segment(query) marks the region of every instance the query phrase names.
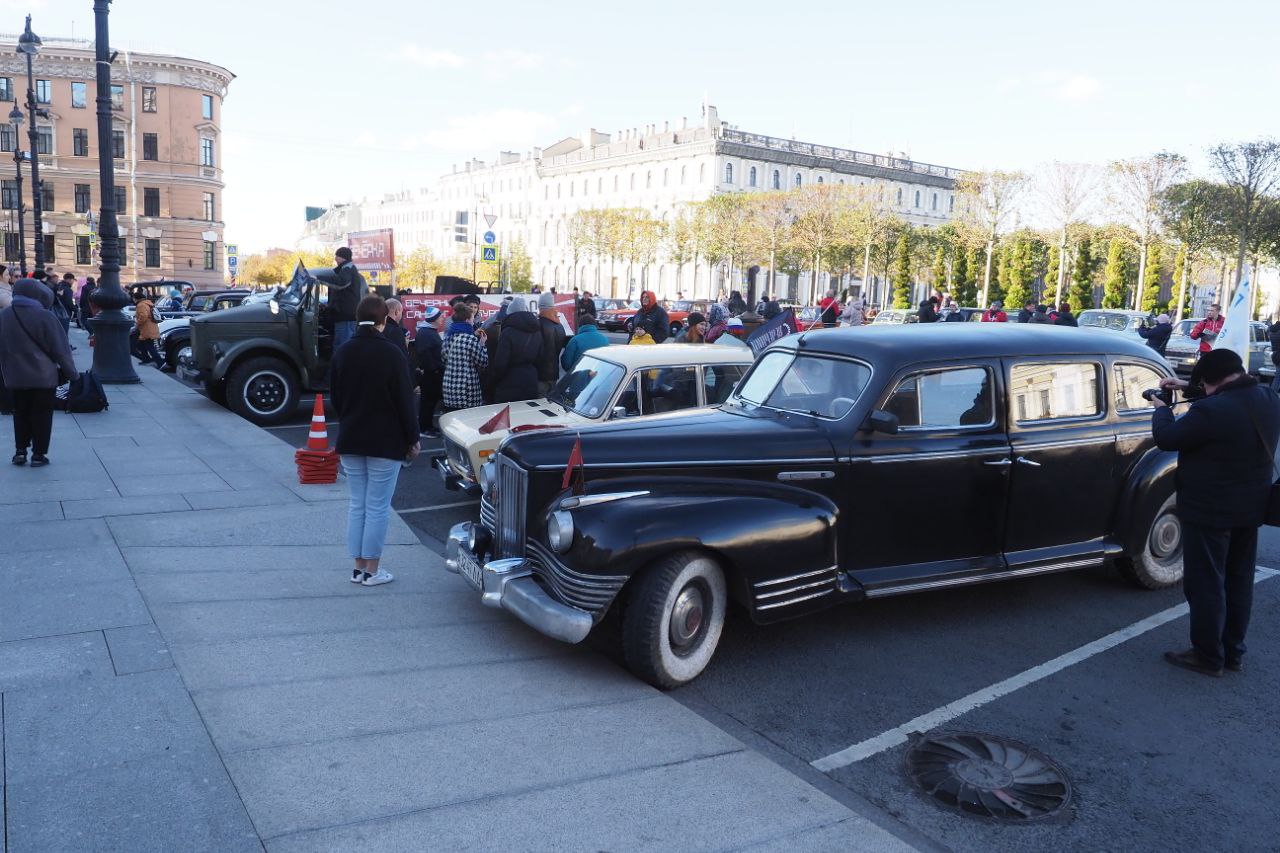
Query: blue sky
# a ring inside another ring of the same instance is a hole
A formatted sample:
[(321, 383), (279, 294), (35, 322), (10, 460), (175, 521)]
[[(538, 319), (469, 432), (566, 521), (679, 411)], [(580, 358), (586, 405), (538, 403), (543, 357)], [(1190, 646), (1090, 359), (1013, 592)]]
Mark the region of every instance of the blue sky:
[[(918, 160), (960, 167), (1032, 168), (1049, 160), (1099, 162), (1166, 149), (1185, 153), (1198, 168), (1207, 145), (1280, 132), (1280, 54), (1274, 50), (1280, 4), (1248, 1), (992, 2), (855, 3), (664, 0), (627, 4), (559, 0), (553, 3), (263, 0), (205, 3), (116, 0), (112, 16), (114, 45), (194, 56), (223, 65), (235, 73), (223, 116), (227, 238), (248, 250), (293, 243), (306, 206), (422, 185), (471, 155), (490, 160), (499, 148), (525, 150), (594, 127), (604, 132), (687, 116), (695, 121), (705, 93), (723, 118), (745, 130), (872, 151), (904, 151)], [(86, 36), (93, 26), (91, 0), (0, 1), (0, 13), (13, 19), (0, 30), (19, 32), (22, 11), (31, 10), (40, 34)]]

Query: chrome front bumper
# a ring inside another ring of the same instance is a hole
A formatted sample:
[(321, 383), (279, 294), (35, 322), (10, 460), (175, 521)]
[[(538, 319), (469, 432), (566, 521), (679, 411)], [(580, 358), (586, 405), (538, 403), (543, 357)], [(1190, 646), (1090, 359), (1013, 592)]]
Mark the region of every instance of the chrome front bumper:
[(482, 491), (479, 484), (465, 477), (462, 473), (457, 471), (446, 455), (438, 455), (431, 458), (431, 465), (436, 468), (446, 489), (453, 491), (461, 491), (469, 497), (478, 497)]
[[(591, 613), (559, 602), (550, 597), (532, 577), (531, 567), (523, 557), (484, 561), (479, 567), (479, 590), (482, 604), (508, 611), (525, 623), (546, 636), (568, 643), (577, 643), (585, 639), (593, 626)], [(445, 565), (447, 570), (463, 575), (470, 585), (477, 586), (473, 577), (463, 569), (463, 561), (468, 560), (479, 563), (482, 558), (471, 549), (473, 537), (479, 551), (484, 551), (480, 541), (488, 538), (488, 533), (471, 522), (463, 522), (452, 527), (446, 540)]]

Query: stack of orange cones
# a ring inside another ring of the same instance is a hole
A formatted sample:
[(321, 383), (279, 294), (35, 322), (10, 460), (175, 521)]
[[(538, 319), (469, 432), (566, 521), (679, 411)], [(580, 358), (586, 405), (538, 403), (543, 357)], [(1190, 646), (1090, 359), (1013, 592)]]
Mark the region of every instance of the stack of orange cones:
[(316, 394), (311, 426), (306, 447), (296, 450), (295, 456), (300, 484), (331, 484), (336, 482), (339, 463), (338, 455), (335, 449), (329, 447), (323, 399), (322, 394)]

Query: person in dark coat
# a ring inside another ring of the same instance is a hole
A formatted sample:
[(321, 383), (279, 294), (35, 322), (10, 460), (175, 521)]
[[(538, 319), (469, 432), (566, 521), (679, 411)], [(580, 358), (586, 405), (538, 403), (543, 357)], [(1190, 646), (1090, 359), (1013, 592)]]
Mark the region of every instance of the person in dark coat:
[(585, 315), (597, 316), (596, 305), (590, 291), (583, 291), (581, 298), (577, 301), (577, 314), (579, 318)]
[(534, 399), (538, 396), (538, 373), (543, 344), (540, 323), (527, 296), (517, 296), (512, 300), (502, 324), (497, 348), (490, 366), (493, 379), (493, 403), (513, 402)]
[(386, 304), (379, 295), (365, 296), (357, 306), (358, 333), (346, 344), (335, 351), (330, 370), (331, 401), (339, 423), (337, 449), (349, 488), (347, 546), (354, 563), (351, 582), (374, 586), (391, 582), (395, 577), (380, 566), (391, 510), (391, 501), (402, 464), (415, 458), (420, 451), (418, 425), (405, 357), (383, 333), (387, 316)]
[(1031, 301), (1027, 301), (1017, 315), (1016, 322), (1021, 323), (1027, 323), (1031, 321), (1032, 316), (1035, 312), (1036, 304)]
[(739, 316), (747, 311), (747, 303), (739, 291), (735, 290), (731, 292), (726, 306), (730, 316)]
[(1053, 324), (1053, 319), (1049, 314), (1047, 306), (1043, 304), (1037, 304), (1031, 317), (1028, 322), (1034, 324)]
[(408, 345), (407, 333), (401, 323), (404, 311), (403, 304), (398, 300), (393, 298), (385, 300), (388, 313), (383, 333), (386, 338), (396, 344), (401, 351), (407, 351)]
[(1172, 331), (1171, 318), (1166, 314), (1160, 314), (1157, 318), (1155, 324), (1148, 328), (1138, 328), (1138, 333), (1146, 342), (1148, 346), (1157, 352), (1162, 358), (1166, 353), (1166, 348)]
[(545, 293), (538, 296), (538, 317), (542, 341), (542, 348), (538, 370), (538, 397), (545, 397), (558, 379), (560, 374), (560, 356), (566, 344), (568, 336), (559, 318), (559, 314), (555, 306), (555, 294)]
[(78, 376), (67, 337), (58, 319), (49, 309), (54, 299), (52, 291), (35, 280), (22, 278), (14, 287), (11, 305), (0, 312), (0, 369), (6, 390), (12, 399), (15, 452), (11, 461), (16, 465), (25, 465), (30, 448), (32, 467), (47, 465), (56, 388), (63, 381), (72, 381)]
[(667, 312), (658, 302), (654, 293), (646, 290), (641, 293), (641, 307), (632, 319), (631, 329), (642, 328), (651, 336), (656, 343), (662, 343), (670, 334), (670, 322)]
[(1064, 302), (1059, 305), (1059, 310), (1053, 324), (1061, 326), (1077, 327), (1078, 323), (1074, 314), (1072, 313), (1070, 304)]
[(1158, 447), (1177, 452), (1176, 504), (1181, 526), (1185, 594), (1190, 610), (1191, 649), (1164, 654), (1169, 663), (1209, 676), (1221, 676), (1224, 668), (1241, 671), (1253, 595), (1258, 528), (1264, 521), (1275, 476), (1275, 452), (1280, 433), (1280, 396), (1247, 374), (1240, 355), (1232, 350), (1220, 349), (1203, 354), (1192, 373), (1190, 382), (1167, 377), (1161, 387), (1179, 389), (1202, 384), (1206, 396), (1193, 402), (1189, 411), (1176, 420), (1170, 408), (1157, 399), (1151, 428)]
[(444, 312), (434, 306), (424, 309), (422, 322), (417, 326), (413, 345), (417, 366), (417, 378), (420, 395), (419, 402), (419, 427), (422, 435), (433, 438), (439, 435), (435, 427), (435, 411), (442, 399), (444, 366), (442, 354), (442, 340), (440, 331), (445, 319)]
[(329, 293), (328, 306), (334, 323), (333, 346), (335, 351), (354, 335), (356, 327), (356, 309), (365, 291), (365, 282), (353, 262), (351, 249), (344, 246), (335, 251), (334, 281), (328, 284)]
[(926, 299), (919, 303), (918, 314), (918, 322), (923, 323), (933, 323), (938, 321), (938, 315), (935, 308), (935, 305), (932, 299)]

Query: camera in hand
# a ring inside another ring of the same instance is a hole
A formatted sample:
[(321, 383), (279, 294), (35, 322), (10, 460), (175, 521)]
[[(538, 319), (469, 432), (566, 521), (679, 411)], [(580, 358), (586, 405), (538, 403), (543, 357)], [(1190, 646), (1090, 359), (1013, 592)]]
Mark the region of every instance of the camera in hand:
[(1143, 399), (1149, 402), (1153, 402), (1157, 399), (1162, 400), (1166, 405), (1173, 406), (1173, 388), (1152, 388), (1143, 390), (1141, 395)]

